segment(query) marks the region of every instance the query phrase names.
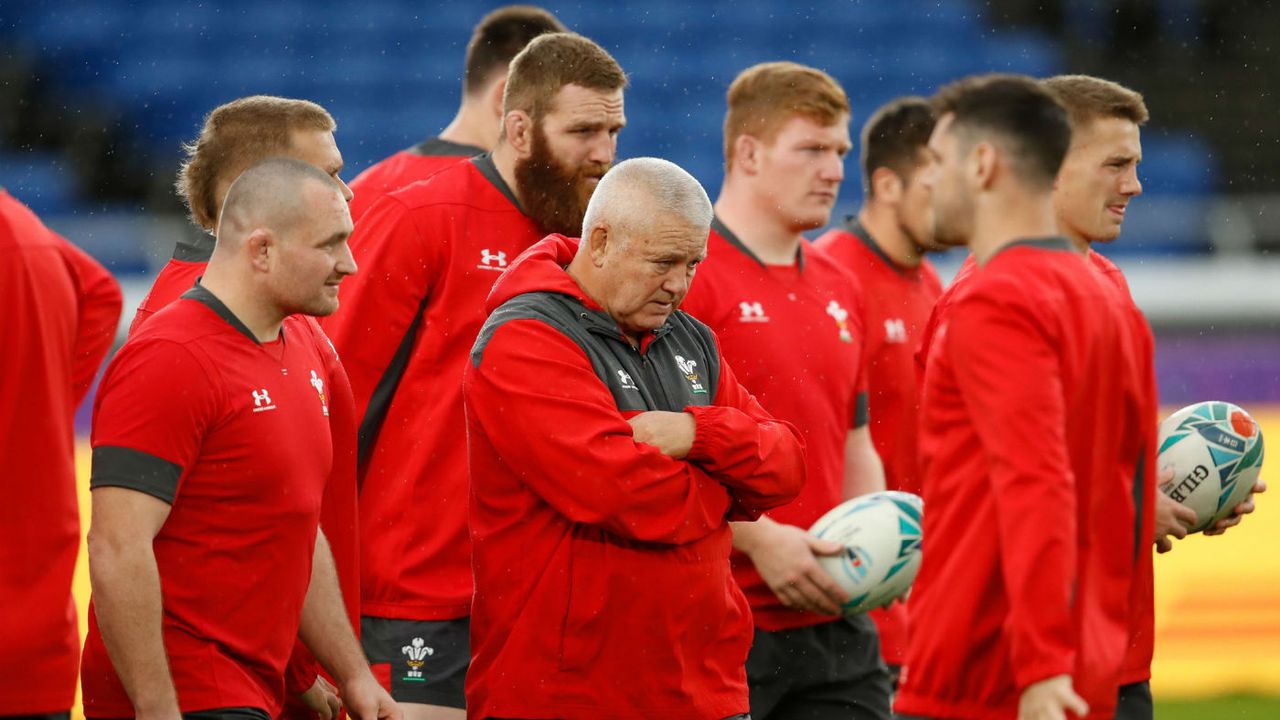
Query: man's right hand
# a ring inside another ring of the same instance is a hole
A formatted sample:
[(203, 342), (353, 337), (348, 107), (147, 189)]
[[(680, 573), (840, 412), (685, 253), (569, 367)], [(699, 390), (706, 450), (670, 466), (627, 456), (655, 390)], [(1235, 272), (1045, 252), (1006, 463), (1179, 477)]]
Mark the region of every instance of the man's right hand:
[(696, 424), (693, 415), (684, 412), (646, 411), (629, 418), (628, 423), (633, 427), (633, 436), (636, 442), (652, 445), (668, 456), (675, 459), (684, 459), (692, 447), (696, 434)]
[(349, 716), (354, 720), (403, 720), (402, 710), (382, 685), (380, 685), (371, 673), (363, 673), (353, 681), (343, 685), (342, 697)]
[(1074, 692), (1070, 674), (1062, 674), (1031, 684), (1024, 689), (1019, 698), (1018, 720), (1068, 720), (1068, 711), (1077, 717), (1084, 718), (1088, 713), (1088, 706), (1084, 699)]
[[(1170, 551), (1173, 546), (1173, 538), (1181, 540), (1188, 534), (1188, 529), (1198, 521), (1195, 511), (1171, 498), (1162, 491), (1156, 490), (1155, 524), (1155, 542), (1158, 552), (1163, 553)], [(1163, 486), (1174, 478), (1174, 472), (1170, 467), (1162, 470), (1157, 480), (1158, 486)]]
[(846, 550), (840, 543), (820, 539), (797, 527), (776, 522), (764, 516), (755, 523), (734, 523), (735, 545), (751, 558), (757, 570), (770, 588), (784, 605), (790, 608), (826, 615), (838, 615), (842, 613), (841, 605), (850, 598), (829, 574), (818, 564), (817, 557), (824, 555), (838, 555)]

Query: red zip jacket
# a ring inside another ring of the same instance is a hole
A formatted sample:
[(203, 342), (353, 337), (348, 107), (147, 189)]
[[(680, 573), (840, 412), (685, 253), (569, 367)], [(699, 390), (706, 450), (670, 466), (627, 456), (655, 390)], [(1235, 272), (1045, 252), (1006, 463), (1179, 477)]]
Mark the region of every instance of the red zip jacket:
[[(329, 397), (330, 425), (333, 429), (333, 469), (325, 487), (321, 510), (320, 526), (330, 544), (347, 614), (358, 638), (360, 629), (359, 542), (356, 479), (356, 432), (358, 421), (350, 381), (331, 343), (326, 342), (324, 358), (332, 387), (325, 389)], [(193, 244), (180, 243), (175, 250), (174, 256), (159, 273), (146, 297), (138, 308), (129, 330), (130, 337), (155, 313), (177, 300), (203, 275), (214, 244), (212, 238), (202, 237)], [(309, 720), (314, 713), (301, 704), (297, 696), (311, 687), (322, 668), (299, 640), (286, 669), (286, 701), (283, 716)], [(307, 321), (318, 335), (327, 338), (314, 318), (306, 317)]]
[[(1140, 516), (1135, 516), (1133, 477), (1147, 459), (1144, 437), (1129, 430), (1146, 419), (1145, 390), (1130, 371), (1137, 366), (1127, 312), (1114, 291), (1062, 238), (1009, 245), (977, 271), (937, 328), (927, 366), (922, 407), (921, 441), (924, 501), (931, 510), (925, 528), (931, 547), (944, 550), (926, 554), (909, 604), (913, 625), (902, 688), (894, 708), (901, 714), (948, 718), (1014, 718), (1021, 690), (1036, 681), (1071, 673), (1075, 690), (1090, 704), (1092, 718), (1112, 716), (1125, 649)], [(1127, 482), (1116, 482), (1120, 468), (1127, 468)]]
[(382, 199), (359, 221), (350, 242), (361, 272), (343, 282), (340, 311), (324, 321), (352, 381), (360, 424), (362, 567), (362, 612), (367, 616), (420, 620), (440, 620), (464, 617), (470, 613), (472, 584), (467, 517), (468, 478), (461, 380), (466, 358), (485, 318), (484, 300), (502, 269), (544, 235), (522, 211), (487, 155), (459, 163)]
[(122, 303), (120, 289), (109, 273), (91, 257), (45, 227), (29, 209), (0, 188), (0, 339), (0, 396), (7, 399), (0, 421), (0, 485), (6, 500), (0, 504), (0, 682), (0, 716), (54, 714), (68, 711), (73, 703), (79, 660), (77, 617), (72, 594), (72, 580), (79, 544), (79, 518), (75, 476), (73, 418), (116, 334)]
[(349, 208), (353, 221), (357, 221), (380, 199), (386, 195), (414, 183), (428, 178), (441, 170), (465, 159), (486, 152), (482, 148), (432, 137), (410, 148), (396, 153), (361, 172), (349, 185), (355, 195), (350, 203)]
[[(1139, 426), (1151, 433), (1150, 446), (1152, 450), (1143, 480), (1140, 508), (1146, 524), (1143, 537), (1148, 544), (1154, 536), (1155, 488), (1157, 469), (1155, 465), (1155, 436), (1158, 426), (1158, 392), (1155, 381), (1154, 360), (1154, 339), (1147, 321), (1132, 299), (1127, 282), (1119, 268), (1101, 254), (1091, 250), (1087, 256), (1091, 267), (1120, 292), (1120, 302), (1127, 307), (1139, 365), (1133, 371), (1137, 380), (1145, 387), (1148, 421)], [(1144, 682), (1150, 679), (1150, 668), (1154, 651), (1154, 574), (1152, 560), (1152, 548), (1145, 546), (1138, 554), (1133, 596), (1130, 605), (1130, 641), (1120, 679), (1122, 685)], [(966, 260), (950, 285), (937, 303), (928, 321), (921, 348), (917, 353), (918, 368), (922, 371), (932, 338), (937, 328), (946, 318), (955, 299), (965, 290), (977, 267), (971, 255)], [(1122, 468), (1120, 479), (1131, 477), (1132, 468)]]
[[(752, 637), (751, 611), (730, 573), (731, 519), (750, 519), (795, 497), (804, 483), (804, 451), (797, 430), (770, 417), (738, 383), (721, 358), (712, 331), (680, 311), (633, 349), (607, 314), (585, 296), (563, 268), (573, 257), (578, 241), (552, 235), (526, 253), (496, 285), (486, 305), (492, 313), (476, 343), (464, 376), (472, 482), (470, 518), (476, 579), (467, 703), (470, 716), (696, 720), (719, 719), (749, 710), (744, 664)], [(646, 410), (686, 411), (696, 417), (696, 437), (686, 460), (676, 460), (634, 440), (625, 418)]]

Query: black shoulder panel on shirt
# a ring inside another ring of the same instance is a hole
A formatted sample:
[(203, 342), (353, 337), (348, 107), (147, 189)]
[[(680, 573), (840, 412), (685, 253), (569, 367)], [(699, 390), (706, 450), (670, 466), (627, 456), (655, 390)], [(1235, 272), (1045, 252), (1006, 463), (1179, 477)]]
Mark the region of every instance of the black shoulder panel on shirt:
[(410, 148), (408, 152), (423, 156), (449, 156), (468, 157), (482, 154), (486, 152), (484, 149), (476, 146), (453, 142), (436, 137), (431, 137)]
[[(710, 228), (721, 236), (732, 246), (749, 257), (763, 267), (768, 268), (767, 264), (746, 246), (723, 222), (718, 216), (713, 215)], [(804, 264), (803, 248), (805, 243), (803, 241), (797, 249), (796, 256), (797, 269), (803, 272)]]
[(194, 300), (205, 305), (236, 330), (256, 344), (261, 345), (257, 338), (237, 316), (218, 298), (211, 292), (198, 283), (182, 294), (181, 298)]
[(867, 392), (860, 392), (855, 399), (855, 406), (853, 422), (853, 428), (856, 429), (868, 425), (869, 421), (869, 398)]
[(372, 392), (368, 406), (358, 428), (357, 443), (357, 462), (361, 476), (385, 419), (390, 405), (407, 369), (414, 346), (425, 317), (425, 312), (429, 297), (424, 295), (419, 304), (413, 320), (408, 327), (391, 360)]
[(474, 157), (470, 160), (484, 177), (520, 211), (524, 212), (522, 206), (513, 191), (498, 171), (490, 153), (485, 153)]
[(150, 454), (128, 448), (113, 446), (101, 446), (93, 449), (90, 488), (95, 489), (101, 487), (124, 487), (148, 494), (170, 504), (174, 501), (179, 481), (183, 471), (181, 466)]

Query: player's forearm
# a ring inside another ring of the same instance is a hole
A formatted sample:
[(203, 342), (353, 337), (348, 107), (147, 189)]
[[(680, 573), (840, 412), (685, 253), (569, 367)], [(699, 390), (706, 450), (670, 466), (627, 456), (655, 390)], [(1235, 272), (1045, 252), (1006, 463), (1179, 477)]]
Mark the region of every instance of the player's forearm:
[(162, 633), (162, 603), (159, 576), (151, 540), (128, 542), (103, 538), (91, 531), (88, 541), (91, 584), (97, 621), (109, 656), (139, 718), (177, 718), (179, 714), (177, 695), (169, 668)]
[(753, 553), (758, 545), (767, 534), (767, 525), (776, 524), (772, 519), (766, 516), (762, 516), (754, 521), (738, 521), (730, 523), (732, 534), (732, 544), (734, 549), (749, 555)]
[(299, 636), (321, 664), (342, 686), (370, 672), (368, 664), (358, 643), (345, 610), (332, 553), (323, 533), (318, 533), (313, 560), (313, 571), (302, 612)]
[(847, 499), (885, 490), (886, 484), (883, 464), (871, 440), (867, 425), (849, 432), (845, 446), (845, 466), (843, 478), (843, 497)]

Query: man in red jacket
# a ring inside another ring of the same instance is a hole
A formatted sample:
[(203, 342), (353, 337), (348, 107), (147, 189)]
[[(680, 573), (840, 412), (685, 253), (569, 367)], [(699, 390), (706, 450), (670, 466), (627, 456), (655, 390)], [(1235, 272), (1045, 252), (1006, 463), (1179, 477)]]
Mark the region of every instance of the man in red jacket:
[(509, 63), (534, 37), (551, 32), (563, 32), (567, 29), (548, 11), (528, 4), (500, 7), (486, 15), (475, 28), (467, 47), (463, 76), (463, 91), (461, 103), (455, 117), (441, 133), (381, 161), (360, 173), (350, 184), (355, 195), (350, 204), (353, 221), (358, 221), (377, 200), (389, 193), (421, 180), (450, 165), (492, 149), (496, 144), (501, 130), (503, 99)]
[[(179, 172), (177, 189), (190, 210), (191, 219), (204, 233), (176, 245), (173, 258), (163, 267), (129, 327), (131, 336), (156, 312), (170, 304), (192, 288), (205, 269), (214, 247), (213, 237), (228, 187), (250, 165), (275, 156), (291, 157), (311, 164), (331, 176), (349, 202), (352, 192), (339, 178), (344, 163), (333, 136), (337, 124), (324, 108), (309, 101), (268, 96), (252, 96), (228, 102), (210, 112), (198, 138), (186, 147), (189, 156)], [(347, 374), (335, 357), (327, 356), (331, 381), (327, 390), (335, 458), (322, 505), (321, 524), (332, 549), (345, 602), (353, 628), (359, 629), (359, 586), (355, 459), (355, 435), (358, 422)], [(297, 643), (287, 676), (286, 717), (309, 720), (313, 712), (333, 712), (339, 702), (330, 683), (319, 674), (320, 669), (303, 644)]]
[(94, 411), (93, 522), (88, 543), (93, 596), (82, 678), (87, 717), (174, 717), (181, 713), (207, 718), (272, 717), (281, 710), (286, 692), (285, 667), (299, 635), (339, 682), (349, 711), (360, 720), (400, 717), (392, 701), (372, 676), (346, 615), (328, 543), (316, 529), (332, 456), (329, 395), (332, 347), (305, 315), (330, 314), (337, 306), (337, 284), (356, 269), (346, 242), (352, 228), (342, 190), (325, 172), (298, 160), (274, 157), (250, 168), (228, 190), (214, 254), (200, 282), (131, 337), (107, 369)]
[[(913, 627), (897, 711), (906, 716), (948, 718), (1112, 717), (1128, 634), (1128, 612), (1140, 520), (1134, 500), (1150, 447), (1147, 436), (1126, 431), (1144, 420), (1147, 392), (1132, 372), (1138, 365), (1127, 309), (1115, 291), (1056, 231), (1052, 186), (1072, 137), (1065, 109), (1034, 80), (1020, 76), (995, 75), (968, 79), (944, 88), (934, 100), (939, 119), (928, 145), (936, 161), (925, 176), (933, 193), (936, 237), (947, 244), (968, 244), (978, 265), (968, 286), (937, 330), (926, 369), (920, 426), (926, 532), (935, 551), (926, 553), (910, 602)], [(1127, 482), (1115, 482), (1120, 467), (1133, 469)]]
[(107, 270), (79, 249), (49, 229), (24, 205), (0, 188), (0, 303), (4, 308), (0, 323), (6, 351), (0, 353), (0, 397), (12, 398), (0, 418), (0, 485), (7, 500), (0, 507), (0, 632), (5, 648), (0, 654), (0, 716), (66, 718), (74, 700), (80, 646), (71, 584), (79, 545), (73, 418), (115, 336), (122, 305), (121, 291)]
[[(926, 145), (935, 122), (927, 99), (903, 96), (877, 109), (861, 130), (861, 158), (864, 199), (861, 211), (819, 238), (815, 244), (856, 277), (861, 288), (865, 350), (864, 356), (871, 438), (883, 464), (886, 488), (920, 494), (921, 487), (917, 464), (918, 379), (914, 357), (920, 334), (941, 291), (940, 278), (924, 254), (937, 248), (932, 238), (930, 196), (921, 176), (928, 161)], [(905, 603), (897, 603), (868, 613), (879, 629), (881, 654), (895, 679), (904, 660), (908, 628)]]
[(467, 520), (468, 475), (461, 379), (467, 356), (485, 318), (483, 301), (497, 276), (522, 252), (549, 232), (579, 233), (586, 202), (615, 157), (617, 136), (625, 122), (622, 106), (626, 75), (610, 55), (589, 39), (566, 32), (538, 36), (512, 61), (505, 92), (503, 134), (493, 152), (457, 164), (381, 199), (359, 220), (351, 243), (362, 271), (343, 291), (343, 308), (325, 323), (350, 375), (360, 415), (362, 642), (376, 670), (412, 719), (464, 717), (472, 575)]
[(842, 544), (820, 540), (806, 531), (822, 515), (845, 499), (884, 489), (884, 476), (868, 427), (862, 292), (856, 279), (823, 252), (806, 241), (801, 233), (826, 225), (844, 176), (844, 158), (850, 148), (848, 96), (834, 79), (817, 69), (789, 62), (769, 62), (743, 70), (729, 87), (725, 125), (726, 171), (698, 284), (690, 291), (684, 309), (716, 331), (724, 354), (767, 411), (796, 426), (806, 441), (807, 483), (798, 498), (753, 522), (734, 523), (734, 574), (750, 603), (756, 630), (747, 668), (753, 719), (828, 718), (888, 719), (892, 684), (880, 656), (875, 625), (866, 615), (841, 618), (841, 605), (850, 599), (818, 562), (817, 555), (844, 552)]
[(692, 177), (668, 161), (644, 158), (623, 162), (603, 179), (585, 214), (582, 241), (552, 235), (521, 256), (497, 282), (486, 304), (490, 314), (471, 352), (464, 380), (472, 480), (470, 514), (476, 584), (473, 631), (474, 657), (467, 684), (468, 708), (474, 718), (526, 717), (705, 720), (744, 716), (749, 708), (744, 663), (751, 640), (750, 611), (729, 570), (730, 519), (748, 520), (795, 497), (805, 479), (804, 454), (797, 430), (769, 416), (734, 378), (709, 328), (677, 309), (704, 255), (712, 213), (706, 194)]

